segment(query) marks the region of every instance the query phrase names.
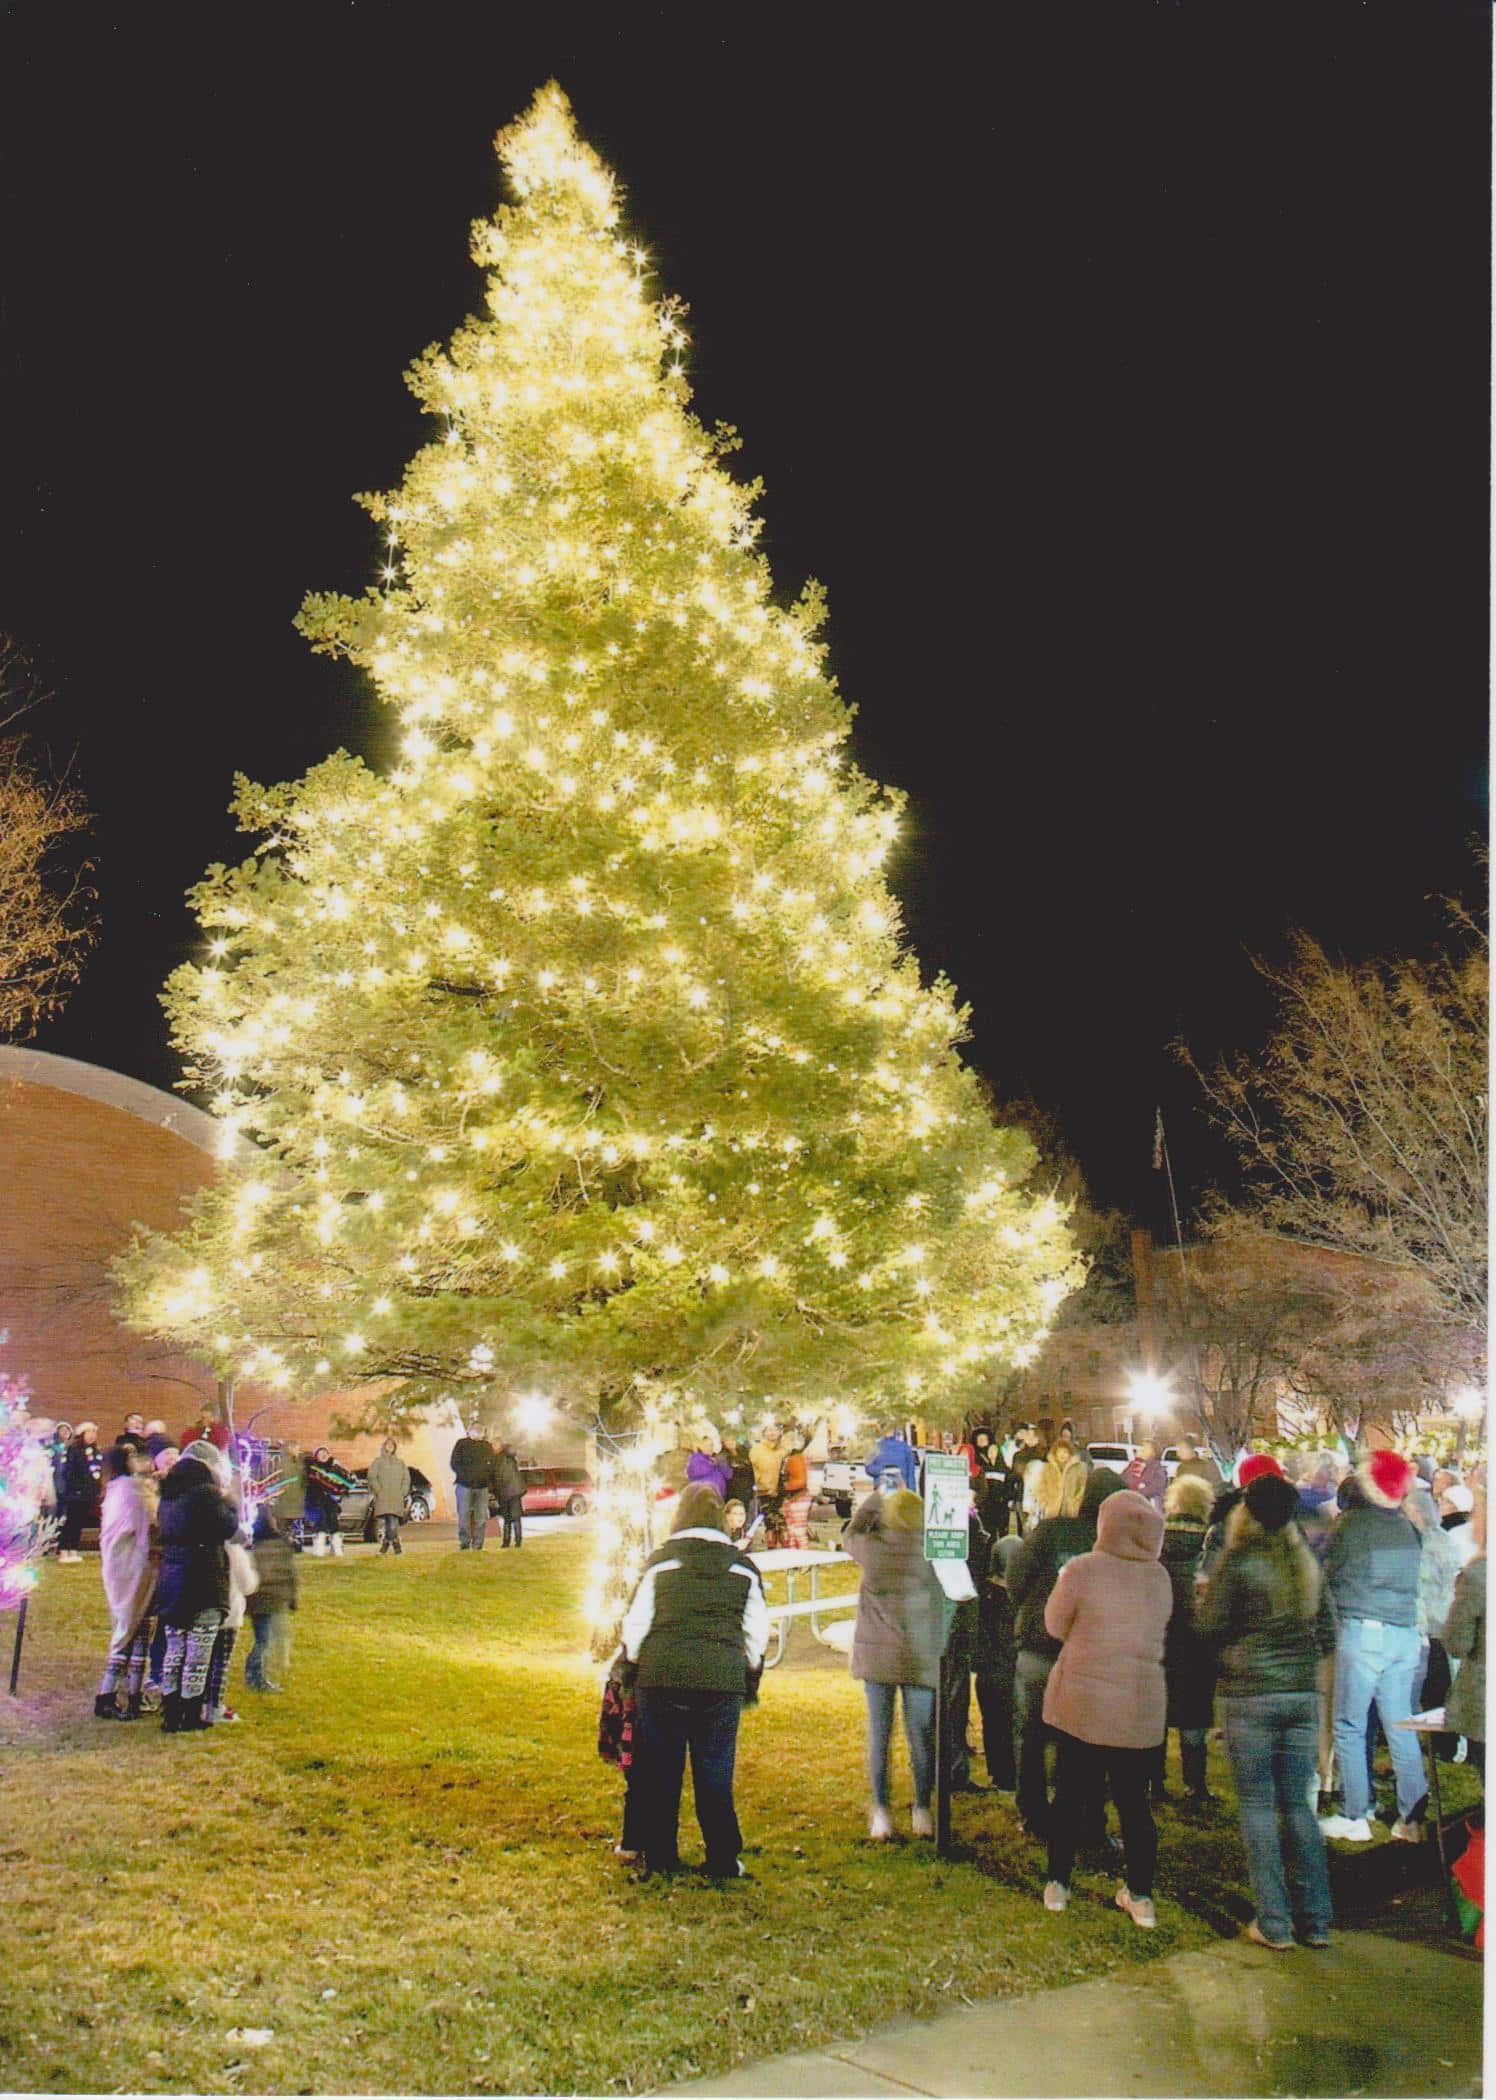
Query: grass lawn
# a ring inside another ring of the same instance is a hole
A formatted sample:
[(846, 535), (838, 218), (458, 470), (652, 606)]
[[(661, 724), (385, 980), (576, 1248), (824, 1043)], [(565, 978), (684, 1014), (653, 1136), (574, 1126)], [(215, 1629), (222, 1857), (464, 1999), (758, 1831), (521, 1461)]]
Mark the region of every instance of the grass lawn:
[[(1249, 1914), (1232, 1818), (1202, 1826), (1163, 1814), (1158, 1932), (1143, 1935), (1110, 1904), (1115, 1879), (1081, 1875), (1065, 1918), (1043, 1913), (1041, 1855), (1019, 1835), (1008, 1796), (957, 1799), (966, 1862), (942, 1863), (927, 1843), (874, 1847), (864, 1840), (861, 1694), (841, 1663), (800, 1635), (743, 1724), (737, 1786), (753, 1884), (633, 1884), (611, 1856), (622, 1788), (594, 1751), (599, 1672), (583, 1658), (579, 1606), (588, 1542), (538, 1523), (523, 1554), (458, 1555), (449, 1536), (416, 1533), (398, 1562), (354, 1545), (341, 1561), (305, 1560), (288, 1694), (257, 1698), (233, 1679), (242, 1724), (191, 1738), (95, 1722), (90, 1710), (107, 1627), (96, 1560), (47, 1571), (32, 1614), (18, 1702), (1, 1697), (0, 2086), (23, 2089), (286, 2092), (633, 2092), (981, 1996), (1027, 1992), (1207, 1942)], [(233, 2028), (273, 2029), (263, 2048), (229, 2039)], [(908, 1779), (901, 1768), (895, 1798), (907, 1830)], [(687, 1808), (685, 1854), (700, 1844)]]

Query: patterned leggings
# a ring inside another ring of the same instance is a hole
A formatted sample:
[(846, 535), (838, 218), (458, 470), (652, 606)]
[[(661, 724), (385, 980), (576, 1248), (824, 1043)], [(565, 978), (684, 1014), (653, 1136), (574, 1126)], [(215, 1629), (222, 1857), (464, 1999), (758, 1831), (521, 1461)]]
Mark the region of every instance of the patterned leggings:
[(224, 1703), (224, 1692), (229, 1664), (239, 1630), (225, 1623), (220, 1626), (216, 1635), (206, 1677), (204, 1702), (207, 1715), (211, 1717), (214, 1711)]
[(161, 1686), (165, 1697), (176, 1695), (187, 1701), (200, 1700), (205, 1692), (216, 1639), (224, 1615), (214, 1607), (199, 1613), (189, 1627), (169, 1627)]
[(148, 1612), (128, 1636), (111, 1648), (99, 1686), (99, 1697), (113, 1698), (123, 1678), (128, 1698), (138, 1700), (144, 1681), (147, 1655), (151, 1639), (151, 1621)]

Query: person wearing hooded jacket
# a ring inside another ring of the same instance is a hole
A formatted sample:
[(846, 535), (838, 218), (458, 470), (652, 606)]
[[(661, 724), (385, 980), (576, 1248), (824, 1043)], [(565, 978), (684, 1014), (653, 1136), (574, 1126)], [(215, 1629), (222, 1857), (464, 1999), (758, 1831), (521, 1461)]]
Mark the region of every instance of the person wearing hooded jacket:
[[(154, 1484), (138, 1468), (130, 1447), (119, 1441), (103, 1455), (105, 1487), (100, 1525), (101, 1572), (111, 1617), (110, 1651), (95, 1699), (95, 1718), (133, 1720), (140, 1717), (146, 1664), (151, 1632), (151, 1605), (157, 1576), (150, 1552), (155, 1506)], [(117, 1704), (117, 1692), (123, 1679), (128, 1703), (122, 1711)]]
[(220, 1490), (215, 1475), (200, 1458), (184, 1454), (161, 1480), (158, 1525), (162, 1548), (156, 1607), (168, 1632), (162, 1678), (162, 1711), (164, 1732), (184, 1732), (205, 1727), (204, 1696), (216, 1638), (230, 1604), (227, 1545), (238, 1529), (238, 1514)]
[(1226, 1547), (1196, 1612), (1201, 1633), (1221, 1651), (1220, 1693), (1227, 1749), (1236, 1783), (1242, 1835), (1257, 1910), (1246, 1937), (1276, 1951), (1291, 1947), (1295, 1930), (1310, 1948), (1328, 1946), (1332, 1912), (1324, 1843), (1311, 1803), (1318, 1747), (1320, 1663), (1334, 1649), (1334, 1622), (1320, 1568), (1299, 1531), (1297, 1492), (1288, 1480), (1268, 1473), (1253, 1480), (1228, 1522)]
[(1446, 1720), (1451, 1730), (1467, 1737), (1470, 1760), (1484, 1782), (1486, 1715), (1485, 1666), (1486, 1553), (1485, 1548), (1485, 1505), (1483, 1497), (1476, 1502), (1472, 1525), (1478, 1552), (1461, 1570), (1456, 1580), (1450, 1613), (1442, 1628), (1442, 1641), (1451, 1659), (1460, 1665), (1446, 1704)]
[(1100, 1466), (1084, 1482), (1078, 1510), (1044, 1519), (1025, 1537), (1007, 1565), (1006, 1588), (1013, 1618), (1016, 1659), (1014, 1682), (1014, 1728), (1017, 1771), (1017, 1808), (1028, 1833), (1041, 1839), (1047, 1834), (1049, 1803), (1045, 1752), (1051, 1740), (1043, 1719), (1043, 1699), (1049, 1675), (1060, 1652), (1060, 1643), (1046, 1630), (1044, 1610), (1065, 1564), (1094, 1548), (1098, 1513), (1108, 1498), (1126, 1490), (1119, 1475)]
[(1045, 1609), (1045, 1630), (1063, 1646), (1044, 1690), (1043, 1718), (1057, 1736), (1057, 1791), (1049, 1821), (1046, 1910), (1063, 1911), (1068, 1902), (1070, 1877), (1083, 1830), (1098, 1818), (1108, 1788), (1119, 1812), (1127, 1881), (1116, 1890), (1115, 1903), (1145, 1930), (1157, 1925), (1152, 1893), (1158, 1839), (1149, 1804), (1150, 1783), (1165, 1730), (1167, 1694), (1162, 1653), (1173, 1599), (1169, 1577), (1159, 1562), (1164, 1526), (1162, 1515), (1141, 1495), (1127, 1489), (1104, 1500), (1097, 1515), (1096, 1547), (1063, 1567)]
[(410, 1486), (410, 1469), (400, 1457), (395, 1439), (388, 1436), (367, 1469), (366, 1482), (371, 1494), (371, 1515), (375, 1526), (381, 1533), (380, 1554), (402, 1554), (400, 1530)]

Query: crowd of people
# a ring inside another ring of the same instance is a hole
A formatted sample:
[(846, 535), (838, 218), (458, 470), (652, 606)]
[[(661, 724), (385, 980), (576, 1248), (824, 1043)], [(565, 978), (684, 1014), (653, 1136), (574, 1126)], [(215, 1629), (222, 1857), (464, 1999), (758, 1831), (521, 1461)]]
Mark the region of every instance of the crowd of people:
[[(1169, 1801), (1166, 1743), (1177, 1733), (1185, 1813), (1212, 1814), (1208, 1744), (1217, 1735), (1231, 1769), (1256, 1913), (1247, 1933), (1266, 1948), (1327, 1945), (1332, 1918), (1325, 1841), (1371, 1843), (1379, 1814), (1399, 1843), (1424, 1836), (1427, 1804), (1416, 1714), (1443, 1707), (1435, 1751), (1485, 1770), (1485, 1471), (1374, 1448), (1354, 1462), (1336, 1451), (1246, 1450), (1223, 1472), (1209, 1452), (1180, 1438), (1170, 1465), (1146, 1442), (1118, 1470), (1093, 1462), (1066, 1424), (1051, 1440), (1030, 1424), (1003, 1440), (984, 1427), (944, 1442), (966, 1461), (971, 1494), (964, 1585), (943, 1580), (925, 1555), (919, 1450), (892, 1428), (861, 1459), (863, 1491), (839, 1542), (861, 1571), (849, 1664), (865, 1695), (869, 1838), (894, 1836), (889, 1753), (901, 1717), (912, 1776), (911, 1835), (933, 1835), (938, 1696), (946, 1698), (947, 1785), (978, 1791), (967, 1734), (974, 1687), (988, 1788), (1012, 1792), (1022, 1829), (1045, 1850), (1045, 1908), (1066, 1910), (1077, 1859), (1122, 1863), (1116, 1904), (1144, 1929), (1155, 1924), (1156, 1806)], [(337, 1550), (341, 1472), (323, 1446), (294, 1463), (270, 1494), (244, 1495), (226, 1426), (198, 1419), (178, 1439), (134, 1413), (107, 1448), (90, 1421), (51, 1441), (59, 1560), (77, 1560), (83, 1529), (97, 1523), (111, 1637), (94, 1704), (98, 1719), (134, 1721), (158, 1702), (166, 1732), (193, 1732), (238, 1717), (226, 1699), (230, 1659), (247, 1618), (246, 1688), (273, 1693), (284, 1686), (302, 1533), (313, 1551)], [(753, 1444), (703, 1427), (661, 1462), (658, 1489), (671, 1523), (630, 1601), (608, 1691), (624, 1724), (625, 1814), (617, 1854), (649, 1875), (678, 1868), (681, 1787), (689, 1760), (709, 1875), (743, 1878), (733, 1784), (740, 1713), (757, 1698), (770, 1625), (756, 1549), (809, 1544), (812, 1463), (826, 1458), (826, 1423), (766, 1426)], [(460, 1551), (481, 1551), (491, 1513), (503, 1518), (503, 1545), (522, 1545), (522, 1482), (515, 1452), (472, 1421), (452, 1452)], [(389, 1437), (366, 1475), (380, 1554), (397, 1554), (411, 1473)], [(1393, 1801), (1378, 1806), (1376, 1754), (1386, 1741)], [(1115, 1805), (1121, 1838), (1107, 1834), (1106, 1800)]]
[[(1165, 1748), (1176, 1731), (1186, 1814), (1213, 1814), (1207, 1745), (1218, 1734), (1230, 1766), (1256, 1913), (1246, 1932), (1263, 1947), (1327, 1946), (1332, 1920), (1325, 1838), (1363, 1844), (1375, 1837), (1376, 1749), (1386, 1739), (1395, 1800), (1384, 1812), (1394, 1841), (1422, 1838), (1427, 1806), (1418, 1736), (1401, 1723), (1442, 1701), (1445, 1755), (1466, 1756), (1484, 1778), (1485, 1477), (1382, 1448), (1361, 1454), (1242, 1451), (1225, 1479), (1210, 1453), (1181, 1438), (1171, 1473), (1156, 1446), (1143, 1444), (1119, 1471), (1092, 1462), (1067, 1433), (1048, 1441), (1030, 1426), (1006, 1444), (981, 1428), (957, 1444), (971, 1478), (967, 1593), (953, 1592), (924, 1557), (918, 1452), (898, 1430), (884, 1435), (861, 1463), (867, 1489), (839, 1541), (862, 1571), (849, 1665), (865, 1692), (869, 1838), (894, 1836), (889, 1749), (901, 1715), (912, 1775), (911, 1835), (932, 1836), (939, 1692), (947, 1698), (948, 1785), (977, 1791), (966, 1732), (974, 1684), (989, 1787), (1013, 1792), (1022, 1826), (1046, 1851), (1045, 1908), (1066, 1910), (1077, 1858), (1122, 1862), (1115, 1903), (1144, 1930), (1156, 1924), (1157, 1804), (1170, 1801)], [(741, 1878), (732, 1779), (739, 1713), (756, 1696), (768, 1629), (761, 1577), (730, 1505), (746, 1495), (748, 1512), (786, 1491), (782, 1433), (771, 1428), (749, 1452), (704, 1430), (661, 1494), (677, 1496), (672, 1534), (647, 1563), (608, 1684), (614, 1706), (640, 1701), (626, 1762), (627, 1798), (619, 1856), (648, 1873), (676, 1869), (682, 1771), (690, 1755), (710, 1875)], [(1106, 1800), (1115, 1804), (1121, 1840), (1107, 1834)]]

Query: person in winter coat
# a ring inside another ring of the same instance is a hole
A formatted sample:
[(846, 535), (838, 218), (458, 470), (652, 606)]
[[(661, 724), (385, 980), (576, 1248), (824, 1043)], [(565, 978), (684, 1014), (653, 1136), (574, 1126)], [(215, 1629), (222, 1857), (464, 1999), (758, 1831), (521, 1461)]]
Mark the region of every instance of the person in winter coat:
[[(157, 1577), (150, 1550), (155, 1501), (153, 1480), (137, 1468), (132, 1448), (118, 1442), (103, 1457), (104, 1498), (100, 1524), (101, 1574), (110, 1611), (111, 1631), (108, 1657), (95, 1698), (95, 1717), (107, 1720), (137, 1720), (140, 1716), (151, 1630), (151, 1606)], [(121, 1710), (116, 1695), (123, 1680), (127, 1704)]]
[[(982, 1645), (981, 1597), (990, 1566), (992, 1543), (981, 1524), (973, 1505), (969, 1505), (967, 1566), (974, 1594), (950, 1606), (944, 1660), (946, 1721), (947, 1783), (952, 1792), (983, 1791), (971, 1775), (971, 1752), (968, 1737), (972, 1681)], [(984, 1746), (989, 1756), (994, 1752), (984, 1735)], [(1011, 1757), (1011, 1721), (1007, 1754)]]
[(502, 1521), (501, 1549), (512, 1546), (519, 1550), (523, 1544), (523, 1478), (512, 1446), (506, 1441), (499, 1446), (494, 1459), (494, 1489)]
[(687, 1462), (687, 1479), (711, 1486), (725, 1501), (731, 1475), (731, 1466), (723, 1454), (716, 1432), (706, 1427), (700, 1434)]
[(271, 1504), (262, 1504), (255, 1516), (251, 1550), (258, 1583), (247, 1604), (253, 1632), (253, 1644), (245, 1665), (245, 1688), (262, 1693), (281, 1693), (290, 1660), (289, 1614), (297, 1609), (299, 1590), (296, 1556)]
[(893, 1830), (888, 1787), (888, 1764), (895, 1706), (901, 1699), (914, 1783), (913, 1834), (922, 1837), (933, 1836), (932, 1800), (935, 1778), (935, 1707), (947, 1627), (945, 1595), (923, 1551), (923, 1504), (919, 1496), (903, 1487), (868, 1496), (854, 1513), (842, 1537), (842, 1546), (863, 1570), (850, 1657), (851, 1676), (863, 1682), (868, 1716), (868, 1766), (871, 1794), (869, 1833), (878, 1842), (890, 1838)]
[(1298, 1497), (1290, 1481), (1268, 1473), (1252, 1481), (1230, 1519), (1225, 1549), (1197, 1611), (1199, 1629), (1220, 1651), (1220, 1700), (1256, 1911), (1246, 1936), (1266, 1948), (1287, 1949), (1296, 1933), (1312, 1948), (1328, 1946), (1332, 1912), (1324, 1843), (1312, 1806), (1318, 1744), (1320, 1661), (1335, 1645), (1334, 1623), (1322, 1574), (1298, 1527)]
[(806, 1551), (810, 1544), (808, 1524), (812, 1503), (807, 1462), (802, 1444), (798, 1437), (793, 1440), (791, 1449), (785, 1458), (781, 1478), (781, 1515), (787, 1546)]
[(98, 1520), (102, 1460), (97, 1441), (97, 1426), (90, 1421), (78, 1425), (67, 1447), (62, 1470), (61, 1504), (63, 1515), (58, 1554), (58, 1562), (79, 1562), (82, 1530)]
[(1168, 1480), (1167, 1471), (1159, 1457), (1156, 1443), (1150, 1439), (1141, 1443), (1134, 1458), (1130, 1461), (1123, 1475), (1125, 1487), (1142, 1494), (1162, 1515)]
[(332, 1459), (328, 1447), (319, 1446), (302, 1462), (304, 1519), (313, 1527), (312, 1555), (342, 1557), (343, 1541), (339, 1517), (341, 1493), (338, 1482), (342, 1472)]
[(1442, 1644), (1442, 1629), (1452, 1606), (1455, 1583), (1462, 1564), (1452, 1537), (1442, 1529), (1434, 1499), (1428, 1487), (1418, 1479), (1403, 1502), (1403, 1511), (1420, 1536), (1420, 1559), (1417, 1598), (1417, 1626), (1421, 1643), (1419, 1663), (1415, 1668), (1412, 1697), (1415, 1712), (1443, 1705), (1452, 1679), (1448, 1659)]
[(1364, 1506), (1349, 1508), (1339, 1521), (1326, 1553), (1323, 1571), (1336, 1608), (1338, 1625), (1334, 1688), (1334, 1738), (1345, 1812), (1322, 1823), (1325, 1834), (1353, 1842), (1370, 1842), (1372, 1801), (1366, 1747), (1368, 1719), (1374, 1702), (1393, 1758), (1398, 1812), (1392, 1836), (1414, 1842), (1422, 1834), (1414, 1815), (1424, 1796), (1423, 1765), (1416, 1734), (1395, 1724), (1411, 1716), (1413, 1683), (1420, 1652), (1417, 1611), (1421, 1558), (1421, 1537), (1400, 1508), (1415, 1479), (1411, 1464), (1393, 1449), (1373, 1451), (1358, 1472)]
[(1173, 1592), (1159, 1559), (1164, 1527), (1162, 1517), (1143, 1496), (1125, 1489), (1104, 1501), (1097, 1514), (1096, 1546), (1062, 1568), (1045, 1610), (1046, 1631), (1063, 1646), (1045, 1688), (1043, 1717), (1058, 1739), (1056, 1796), (1050, 1818), (1045, 1908), (1061, 1912), (1068, 1903), (1071, 1871), (1083, 1830), (1097, 1820), (1108, 1787), (1118, 1810), (1127, 1878), (1114, 1900), (1141, 1928), (1157, 1924), (1152, 1893), (1158, 1838), (1149, 1805), (1149, 1787), (1165, 1726), (1167, 1695), (1162, 1655)]
[(1213, 1496), (1221, 1486), (1221, 1472), (1213, 1458), (1203, 1452), (1191, 1438), (1183, 1437), (1177, 1441), (1176, 1448), (1178, 1462), (1175, 1477), (1197, 1478), (1205, 1484)]
[(678, 1834), (680, 1799), (686, 1756), (690, 1756), (696, 1812), (704, 1840), (706, 1874), (721, 1881), (743, 1878), (741, 1832), (733, 1797), (736, 1745), (743, 1704), (755, 1700), (768, 1638), (768, 1617), (759, 1570), (722, 1532), (722, 1499), (704, 1483), (690, 1483), (681, 1491), (671, 1537), (649, 1557), (622, 1626), (623, 1656), (637, 1667), (630, 1795), (638, 1791), (636, 1825), (646, 1873), (672, 1873), (679, 1868)]
[(385, 1438), (380, 1452), (367, 1469), (366, 1480), (372, 1496), (371, 1511), (375, 1526), (381, 1532), (380, 1555), (392, 1552), (398, 1556), (402, 1551), (400, 1528), (410, 1487), (410, 1468), (399, 1456), (395, 1438)]
[(744, 1512), (744, 1529), (749, 1528), (756, 1514), (756, 1478), (751, 1461), (741, 1439), (728, 1436), (722, 1439), (723, 1456), (728, 1466), (728, 1481), (724, 1501), (738, 1501)]
[(1095, 1547), (1098, 1514), (1107, 1499), (1126, 1490), (1119, 1475), (1099, 1466), (1085, 1480), (1077, 1509), (1039, 1522), (1007, 1564), (1007, 1592), (1013, 1616), (1017, 1652), (1014, 1689), (1018, 1811), (1028, 1834), (1043, 1839), (1048, 1833), (1049, 1799), (1045, 1752), (1052, 1741), (1043, 1719), (1044, 1692), (1061, 1644), (1046, 1630), (1044, 1611), (1064, 1565)]
[(1450, 1658), (1460, 1665), (1444, 1709), (1448, 1729), (1467, 1738), (1469, 1759), (1484, 1781), (1485, 1719), (1485, 1624), (1486, 1594), (1485, 1505), (1483, 1496), (1477, 1498), (1472, 1520), (1478, 1551), (1457, 1576), (1450, 1612), (1441, 1632), (1442, 1643)]
[(882, 1476), (887, 1472), (895, 1472), (906, 1489), (916, 1491), (918, 1483), (918, 1463), (913, 1449), (900, 1432), (892, 1430), (882, 1435), (864, 1462), (863, 1469), (876, 1486), (882, 1485)]
[[(248, 1550), (249, 1536), (236, 1526), (235, 1536), (227, 1541), (224, 1549), (228, 1567), (228, 1604), (215, 1636), (204, 1688), (202, 1712), (206, 1726), (238, 1722), (239, 1716), (225, 1698), (230, 1662), (249, 1599), (257, 1585), (257, 1576)], [(221, 1493), (237, 1511), (237, 1503), (233, 1493), (233, 1479), (227, 1453), (204, 1438), (182, 1454), (199, 1460), (211, 1470)]]
[(229, 1607), (229, 1576), (226, 1545), (238, 1529), (238, 1514), (220, 1491), (215, 1473), (200, 1458), (184, 1453), (161, 1481), (158, 1521), (162, 1550), (157, 1596), (158, 1612), (168, 1631), (162, 1678), (162, 1713), (165, 1733), (205, 1728), (204, 1695), (215, 1639)]
[(1207, 1580), (1225, 1547), (1226, 1527), (1231, 1513), (1240, 1504), (1246, 1488), (1253, 1479), (1269, 1474), (1283, 1477), (1279, 1462), (1269, 1454), (1245, 1454), (1238, 1464), (1235, 1485), (1223, 1488), (1216, 1498), (1211, 1510), (1198, 1571), (1201, 1580)]
[(490, 1512), (489, 1497), (495, 1490), (495, 1451), (476, 1420), (468, 1425), (465, 1435), (455, 1442), (451, 1455), (457, 1509), (459, 1550), (482, 1551)]
[[(1180, 1474), (1170, 1484), (1165, 1496), (1165, 1529), (1160, 1561), (1170, 1579), (1173, 1601), (1166, 1637), (1164, 1658), (1168, 1697), (1167, 1724), (1179, 1732), (1182, 1775), (1191, 1804), (1204, 1808), (1213, 1800), (1207, 1785), (1207, 1735), (1212, 1723), (1216, 1667), (1213, 1649), (1197, 1630), (1195, 1614), (1196, 1579), (1212, 1503), (1212, 1491), (1200, 1477)], [(1162, 1754), (1154, 1789), (1157, 1799), (1167, 1799)]]
[(1007, 1570), (1023, 1543), (1009, 1536), (992, 1540), (986, 1578), (978, 1584), (979, 1633), (975, 1667), (977, 1702), (981, 1716), (984, 1754), (990, 1786), (1001, 1791), (1013, 1791), (1017, 1782), (1014, 1733), (1014, 1698), (1016, 1655), (1013, 1610), (1007, 1587)]

